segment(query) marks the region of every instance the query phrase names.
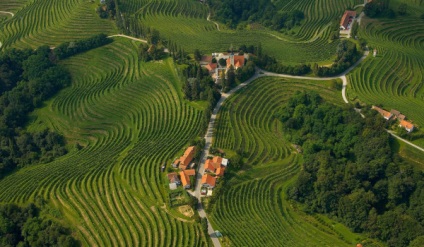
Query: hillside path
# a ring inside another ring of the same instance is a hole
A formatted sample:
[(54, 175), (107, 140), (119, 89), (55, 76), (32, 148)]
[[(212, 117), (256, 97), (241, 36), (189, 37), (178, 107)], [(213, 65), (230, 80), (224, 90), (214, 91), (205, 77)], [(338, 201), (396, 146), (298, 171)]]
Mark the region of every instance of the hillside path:
[(10, 16), (14, 17), (14, 13), (5, 11), (0, 11), (0, 13), (12, 15)]
[(393, 132), (394, 131), (386, 130), (388, 133), (397, 139), (417, 149), (423, 152), (424, 152), (424, 148), (420, 147), (421, 146), (416, 145), (413, 143), (400, 137)]
[(220, 28), (218, 23), (214, 21), (211, 21), (210, 19), (211, 13), (209, 12), (207, 17), (207, 21), (214, 23), (216, 26), (218, 31), (220, 31)]
[(142, 39), (133, 37), (131, 36), (120, 34), (114, 34), (116, 35), (111, 35), (107, 37), (109, 38), (118, 37), (122, 37), (137, 41), (144, 42), (142, 43), (147, 43), (147, 40)]

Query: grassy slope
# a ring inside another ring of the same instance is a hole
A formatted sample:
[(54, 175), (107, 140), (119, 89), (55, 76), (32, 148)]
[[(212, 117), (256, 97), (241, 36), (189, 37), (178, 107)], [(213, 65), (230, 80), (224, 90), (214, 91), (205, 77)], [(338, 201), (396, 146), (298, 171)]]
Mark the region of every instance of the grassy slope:
[(339, 105), (343, 104), (340, 93), (329, 88), (329, 82), (298, 81), (267, 77), (258, 80), (230, 98), (228, 102), (224, 105), (218, 116), (214, 146), (228, 150), (243, 150), (247, 156), (245, 160), (247, 171), (242, 172), (229, 181), (228, 188), (218, 199), (211, 216), (213, 222), (235, 246), (352, 246), (363, 239), (360, 235), (354, 234), (339, 224), (337, 226), (325, 217), (307, 215), (286, 199), (285, 190), (299, 171), (301, 160), (301, 156), (295, 153), (292, 147), (285, 139), (281, 124), (273, 116), (284, 103), (297, 90), (312, 90), (318, 92), (328, 101)]
[(69, 154), (50, 164), (36, 165), (19, 171), (0, 181), (0, 202), (26, 203), (38, 194), (50, 199), (52, 204), (61, 210), (67, 221), (77, 232), (85, 246), (202, 246), (206, 244), (206, 238), (201, 234), (200, 225), (181, 219), (181, 215), (167, 212), (163, 207), (167, 199), (164, 190), (163, 176), (159, 169), (163, 162), (174, 156), (189, 140), (197, 135), (200, 129), (202, 112), (188, 105), (182, 100), (172, 61), (168, 59), (159, 63), (139, 63), (136, 52), (138, 43), (118, 38), (113, 44), (64, 60), (64, 64), (73, 74), (73, 83), (71, 87), (63, 90), (44, 107), (35, 112), (29, 129), (48, 126), (63, 134), (73, 142), (78, 142), (86, 147), (78, 151), (74, 150)]
[[(372, 57), (368, 58), (365, 62), (349, 75), (350, 84), (347, 92), (350, 99), (358, 99), (369, 104), (381, 104), (387, 109), (396, 109), (400, 111), (404, 114), (419, 127), (424, 127), (424, 79), (422, 71), (424, 70), (424, 21), (418, 17), (424, 12), (424, 1), (403, 1), (408, 3), (408, 15), (404, 17), (398, 17), (394, 20), (382, 19), (364, 19), (361, 27), (360, 36), (366, 39), (370, 47), (377, 49), (378, 53), (376, 58)], [(398, 4), (402, 1), (391, 1), (393, 7), (396, 11)], [(418, 141), (417, 144), (422, 144), (422, 141)]]

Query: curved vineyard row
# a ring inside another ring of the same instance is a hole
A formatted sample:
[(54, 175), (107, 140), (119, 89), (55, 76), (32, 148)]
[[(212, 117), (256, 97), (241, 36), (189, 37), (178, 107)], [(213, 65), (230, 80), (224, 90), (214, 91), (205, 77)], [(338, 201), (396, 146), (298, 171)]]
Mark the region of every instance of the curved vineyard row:
[(73, 75), (73, 83), (71, 87), (63, 90), (44, 108), (37, 110), (33, 115), (38, 118), (31, 124), (30, 128), (46, 125), (65, 135), (73, 142), (86, 146), (80, 150), (75, 150), (60, 159), (48, 164), (29, 167), (7, 177), (0, 181), (0, 202), (26, 203), (38, 195), (48, 199), (60, 209), (66, 220), (78, 234), (85, 246), (204, 246), (208, 243), (198, 223), (182, 221), (179, 215), (170, 214), (163, 208), (167, 204), (160, 166), (173, 156), (200, 132), (203, 113), (182, 101), (180, 90), (171, 60), (148, 63), (139, 62), (137, 52), (137, 42), (117, 38), (114, 43), (71, 58), (63, 62)]

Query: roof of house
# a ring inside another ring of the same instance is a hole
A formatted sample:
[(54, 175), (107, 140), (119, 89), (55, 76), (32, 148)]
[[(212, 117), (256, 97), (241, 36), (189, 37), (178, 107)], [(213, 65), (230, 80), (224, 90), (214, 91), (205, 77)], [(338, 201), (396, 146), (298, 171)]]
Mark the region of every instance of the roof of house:
[(170, 183), (174, 183), (178, 181), (179, 181), (177, 174), (177, 173), (174, 172), (172, 173), (167, 174), (168, 179)]
[(397, 116), (401, 113), (400, 112), (394, 109), (391, 109), (390, 113), (391, 113), (396, 116)]
[(207, 159), (205, 163), (205, 170), (208, 170), (215, 171), (216, 168), (213, 163), (211, 159)]
[(202, 56), (202, 57), (201, 61), (204, 62), (211, 63), (213, 58), (211, 57), (213, 56)]
[(356, 15), (356, 11), (352, 11), (346, 10), (344, 13), (340, 22), (340, 26), (342, 26), (346, 28), (347, 28), (347, 26), (349, 22), (350, 18), (355, 17)]
[(190, 185), (190, 180), (188, 175), (183, 171), (182, 171), (178, 174), (180, 174), (181, 180), (183, 187), (187, 186), (185, 185)]
[(210, 72), (213, 71), (217, 68), (217, 63), (209, 63), (209, 64), (204, 67)]
[(411, 122), (404, 120), (403, 119), (400, 123), (400, 127), (401, 126), (405, 128), (410, 130), (414, 128), (414, 126)]
[(206, 174), (202, 176), (202, 178), (201, 183), (204, 184), (208, 184), (210, 186), (214, 187), (216, 183), (216, 178), (208, 174)]
[[(245, 58), (244, 55), (234, 55), (234, 67), (239, 68), (239, 67), (243, 67), (245, 62)], [(231, 58), (228, 58), (226, 62), (227, 64), (227, 68), (228, 68), (232, 65), (231, 62)]]
[(392, 115), (393, 114), (380, 108), (376, 106), (372, 106), (372, 110), (373, 109), (379, 112), (384, 118), (389, 119)]
[(217, 167), (216, 174), (218, 176), (223, 176), (225, 171), (225, 167), (219, 167), (218, 169)]
[(224, 158), (222, 159), (222, 163), (220, 163), (224, 166), (227, 166), (228, 164), (228, 159)]
[(192, 160), (194, 156), (195, 150), (195, 146), (189, 146), (184, 153), (184, 155), (180, 157), (180, 166), (183, 170), (184, 169), (189, 165)]
[(196, 172), (194, 169), (190, 169), (182, 171), (187, 175), (190, 176), (195, 176)]
[(222, 163), (223, 158), (219, 156), (214, 156), (212, 160), (212, 162), (215, 167), (216, 168), (220, 167)]

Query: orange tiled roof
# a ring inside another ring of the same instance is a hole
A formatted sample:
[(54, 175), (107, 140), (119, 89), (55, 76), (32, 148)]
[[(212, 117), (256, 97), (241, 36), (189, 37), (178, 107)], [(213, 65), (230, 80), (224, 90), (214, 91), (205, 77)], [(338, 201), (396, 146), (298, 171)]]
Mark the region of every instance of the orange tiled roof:
[(191, 146), (187, 148), (183, 156), (180, 157), (180, 166), (182, 169), (186, 169), (186, 168), (192, 160), (194, 156), (195, 150), (195, 146)]
[(217, 64), (215, 63), (210, 63), (204, 67), (210, 72), (213, 71), (217, 68)]
[(205, 163), (205, 170), (215, 171), (216, 168), (215, 167), (213, 164), (212, 160), (211, 159), (207, 159)]
[(411, 129), (410, 130), (414, 128), (414, 125), (412, 123), (405, 120), (403, 120), (400, 122), (400, 126), (401, 126), (407, 129)]
[(379, 112), (384, 118), (389, 119), (392, 115), (393, 114), (380, 108), (376, 106), (372, 106), (372, 110), (373, 109)]
[(173, 183), (178, 181), (177, 173), (173, 172), (175, 173), (171, 173), (167, 174), (168, 179), (170, 183)]
[(187, 175), (190, 176), (194, 176), (196, 173), (197, 172), (193, 169), (190, 169), (182, 171)]
[(222, 157), (218, 156), (214, 156), (212, 160), (212, 162), (214, 166), (216, 169), (220, 167), (222, 162)]
[[(245, 62), (245, 58), (244, 55), (235, 55), (234, 58), (234, 67), (237, 68), (243, 67)], [(227, 68), (229, 68), (232, 64), (231, 65), (231, 60), (229, 57), (226, 62), (227, 62)]]
[(190, 185), (190, 181), (189, 176), (184, 173), (184, 171), (182, 171), (178, 174), (180, 174), (181, 180), (183, 187), (187, 186), (185, 185)]
[(223, 176), (225, 171), (225, 167), (221, 167), (221, 165), (218, 169), (217, 167), (216, 174), (218, 176)]
[(201, 183), (203, 184), (207, 184), (213, 187), (215, 186), (216, 182), (216, 178), (208, 174), (206, 174), (202, 176), (202, 180)]

